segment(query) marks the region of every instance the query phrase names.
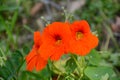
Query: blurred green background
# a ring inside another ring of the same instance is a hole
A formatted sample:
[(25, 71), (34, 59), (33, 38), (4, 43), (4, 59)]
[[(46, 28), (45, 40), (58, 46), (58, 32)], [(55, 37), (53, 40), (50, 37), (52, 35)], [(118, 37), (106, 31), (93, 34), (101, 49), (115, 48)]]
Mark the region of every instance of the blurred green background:
[[(49, 22), (60, 21), (64, 21), (65, 17), (63, 15), (64, 10), (60, 7), (65, 7), (65, 8), (68, 12), (73, 14), (73, 16), (70, 21), (72, 22), (75, 20), (80, 20), (84, 19), (88, 21), (91, 27), (91, 31), (93, 31), (93, 33), (98, 34), (99, 40), (99, 45), (97, 48), (98, 52), (102, 58), (104, 60), (110, 65), (112, 65), (117, 75), (120, 76), (120, 0), (0, 0), (0, 80), (49, 80), (51, 79), (47, 79), (51, 76), (51, 74), (47, 68), (44, 70), (40, 72), (30, 72), (26, 71), (25, 67), (25, 63), (24, 59), (32, 47), (33, 43), (33, 32), (37, 30), (42, 31), (48, 21)], [(46, 20), (41, 19), (42, 15), (45, 19)], [(45, 74), (46, 76), (43, 75)]]

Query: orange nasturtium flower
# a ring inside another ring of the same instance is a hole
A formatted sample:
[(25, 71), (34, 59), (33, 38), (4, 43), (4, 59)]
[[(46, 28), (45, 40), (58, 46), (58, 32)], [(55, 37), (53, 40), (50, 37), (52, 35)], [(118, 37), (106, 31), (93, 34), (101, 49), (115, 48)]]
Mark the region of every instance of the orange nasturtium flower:
[(89, 24), (84, 20), (80, 20), (82, 21), (76, 21), (71, 24), (67, 23), (57, 22), (53, 22), (53, 23), (48, 25), (44, 30), (41, 36), (40, 33), (41, 32), (36, 31), (34, 34), (34, 45), (31, 51), (27, 56), (26, 58), (27, 66), (27, 70), (31, 71), (35, 68), (37, 71), (41, 70), (46, 66), (48, 58), (49, 59), (53, 61), (59, 60), (62, 55), (69, 52), (80, 55), (80, 56), (84, 56), (88, 54), (89, 53), (91, 49), (95, 48), (98, 44), (98, 42), (99, 42), (97, 37), (91, 33)]
[(31, 71), (35, 68), (37, 71), (41, 70), (46, 66), (47, 62), (46, 60), (45, 60), (41, 57), (39, 52), (38, 51), (38, 50), (40, 47), (42, 43), (41, 36), (39, 31), (35, 31), (37, 32), (34, 32), (34, 44), (32, 49), (28, 55), (26, 56), (27, 70)]
[(68, 24), (60, 22), (53, 22), (53, 23), (48, 25), (44, 30), (42, 36), (43, 41), (44, 41), (40, 49), (41, 54), (41, 58), (42, 57), (46, 60), (50, 59), (51, 60), (55, 61), (60, 59), (60, 58), (63, 54), (68, 52), (67, 50), (68, 44), (69, 38), (70, 40), (71, 32)]
[(94, 35), (91, 33), (89, 23), (88, 25), (87, 21), (83, 20), (79, 21), (76, 21), (71, 24), (70, 23), (70, 27), (72, 34), (72, 39), (70, 41), (70, 52), (77, 54), (81, 56), (83, 56), (87, 55), (90, 51), (91, 49), (95, 48), (98, 44), (98, 38)]

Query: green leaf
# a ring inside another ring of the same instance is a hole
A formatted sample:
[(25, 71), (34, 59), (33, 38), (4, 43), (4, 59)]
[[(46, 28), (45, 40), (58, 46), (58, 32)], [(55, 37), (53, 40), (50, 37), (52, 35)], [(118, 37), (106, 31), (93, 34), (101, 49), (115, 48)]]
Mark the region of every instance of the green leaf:
[(16, 70), (18, 68), (23, 61), (23, 57), (20, 51), (18, 50), (16, 50), (16, 51), (12, 53), (11, 58), (11, 60)]
[(30, 48), (27, 46), (23, 46), (23, 54), (24, 56), (28, 54), (30, 52)]
[(39, 74), (43, 79), (41, 80), (49, 80), (51, 76), (51, 72), (46, 66), (46, 68), (39, 72)]
[(100, 80), (108, 80), (109, 78), (109, 74), (107, 73), (103, 76), (102, 76)]
[(110, 59), (109, 59), (112, 63), (114, 65), (118, 65), (119, 67), (120, 63), (119, 60), (120, 62), (120, 54), (119, 53), (115, 53), (110, 55)]
[(1, 15), (0, 16), (0, 32), (5, 30), (6, 23), (5, 22), (5, 21)]
[(120, 76), (118, 77), (119, 76), (111, 78), (109, 79), (111, 80), (120, 80)]
[(51, 71), (50, 73), (49, 70), (47, 68), (43, 69), (43, 70), (38, 72), (34, 71), (30, 72), (31, 71), (23, 71), (20, 73), (19, 80), (50, 80), (51, 75)]
[(17, 77), (19, 71), (22, 63), (23, 63), (23, 57), (20, 51), (19, 50), (15, 50), (17, 51), (11, 52), (12, 55), (6, 58), (8, 59), (5, 61), (5, 66), (1, 67), (0, 68), (0, 76), (4, 78), (6, 80), (11, 80)]
[(8, 75), (9, 77), (10, 71), (4, 67), (0, 67), (0, 77), (6, 80), (7, 80)]
[(45, 80), (42, 78), (43, 77), (38, 74), (34, 72), (24, 71), (22, 73), (21, 71), (20, 80)]
[(106, 67), (100, 66), (102, 67), (87, 67), (84, 72), (87, 77), (91, 80), (101, 80), (101, 78), (107, 74), (109, 75), (109, 78), (112, 78), (116, 76), (116, 75), (111, 67)]
[(14, 5), (14, 6), (2, 5), (1, 7), (0, 5), (0, 9), (1, 13), (3, 11), (13, 11), (19, 8), (18, 6)]
[(19, 80), (27, 80), (27, 76), (28, 78), (26, 71), (21, 71), (20, 75)]
[(94, 49), (90, 52), (91, 53), (86, 56), (86, 57), (88, 60), (89, 64), (94, 65), (99, 65), (102, 59), (101, 60), (101, 55)]
[(13, 15), (11, 22), (11, 30), (12, 32), (15, 26), (15, 22), (16, 23), (18, 15), (18, 11), (16, 10)]

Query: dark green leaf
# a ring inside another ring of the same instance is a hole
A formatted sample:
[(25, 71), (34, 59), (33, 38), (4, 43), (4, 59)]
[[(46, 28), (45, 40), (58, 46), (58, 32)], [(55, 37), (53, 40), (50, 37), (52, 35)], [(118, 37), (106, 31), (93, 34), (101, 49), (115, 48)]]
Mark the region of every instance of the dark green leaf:
[(109, 75), (109, 79), (115, 77), (116, 76), (112, 68), (110, 67), (106, 67), (100, 66), (102, 67), (87, 67), (84, 72), (87, 77), (91, 80), (99, 80), (104, 76), (107, 74)]
[(23, 57), (20, 51), (18, 50), (14, 51), (13, 53), (11, 52), (12, 55), (9, 57), (7, 57), (7, 59), (5, 63), (5, 66), (1, 67), (0, 68), (0, 76), (6, 78), (4, 79), (12, 80), (12, 79), (17, 77), (19, 70), (18, 72), (18, 67), (19, 69), (23, 61)]
[(0, 11), (13, 11), (19, 8), (20, 7), (15, 6), (11, 6), (4, 5), (0, 6)]
[(91, 53), (86, 56), (86, 57), (88, 60), (89, 64), (95, 65), (99, 65), (101, 61), (101, 55), (94, 49), (90, 52)]
[(5, 30), (5, 25), (6, 27), (5, 22), (5, 21), (1, 15), (0, 16), (0, 32)]

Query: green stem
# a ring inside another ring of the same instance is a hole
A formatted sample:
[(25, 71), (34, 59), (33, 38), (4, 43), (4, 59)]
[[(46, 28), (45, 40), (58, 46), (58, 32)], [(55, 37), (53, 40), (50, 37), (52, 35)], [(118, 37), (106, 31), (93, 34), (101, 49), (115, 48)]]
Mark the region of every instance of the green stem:
[(58, 74), (62, 75), (60, 74), (65, 74), (65, 72), (63, 72), (57, 68), (54, 64), (53, 62), (53, 69), (55, 69), (58, 73)]
[(29, 32), (34, 33), (34, 32), (29, 26), (25, 25), (24, 24), (24, 28), (29, 31)]
[(6, 56), (1, 48), (0, 47), (1, 56), (0, 57), (3, 59), (0, 59), (6, 61), (7, 60)]
[(82, 56), (81, 55), (80, 62), (78, 62), (74, 56), (73, 54), (72, 57), (73, 58), (75, 62), (78, 67), (78, 68), (80, 75), (80, 76), (79, 80), (81, 80), (84, 75), (85, 62), (85, 58)]
[(81, 56), (80, 63), (80, 73), (81, 77), (80, 75), (80, 80), (81, 80), (84, 75), (85, 62), (85, 60), (84, 56)]
[(78, 67), (79, 74), (81, 72), (80, 69), (81, 68), (80, 65), (74, 56), (75, 55), (71, 55), (75, 62)]
[(24, 59), (16, 71), (17, 73), (18, 75), (21, 68), (25, 62), (25, 61)]
[[(60, 76), (64, 75), (68, 75), (66, 72), (62, 71), (54, 65), (54, 64), (53, 62), (53, 67), (57, 72), (58, 76), (57, 80), (59, 80)], [(75, 75), (72, 73), (69, 74), (69, 75), (74, 78), (76, 79)]]

